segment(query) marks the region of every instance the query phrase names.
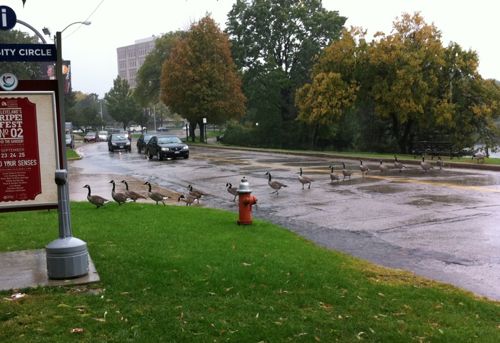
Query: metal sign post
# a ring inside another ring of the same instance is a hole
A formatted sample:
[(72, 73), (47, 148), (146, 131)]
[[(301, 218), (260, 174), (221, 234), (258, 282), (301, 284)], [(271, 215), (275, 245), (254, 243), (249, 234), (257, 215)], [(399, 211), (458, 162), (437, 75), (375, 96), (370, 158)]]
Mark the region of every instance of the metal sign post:
[(59, 238), (46, 245), (47, 269), (49, 278), (56, 279), (62, 279), (82, 276), (88, 274), (89, 259), (88, 255), (87, 244), (83, 241), (77, 238), (72, 237), (69, 201), (69, 189), (67, 179), (67, 163), (66, 154), (65, 137), (62, 126), (65, 121), (64, 102), (64, 84), (62, 66), (63, 66), (62, 53), (61, 32), (56, 32), (56, 39), (57, 54), (56, 67), (56, 74), (58, 86), (58, 99), (60, 114), (59, 120), (61, 133), (59, 136), (59, 143), (62, 150), (60, 161), (60, 169), (56, 170), (55, 175), (55, 181), (57, 185), (58, 191), (59, 225)]

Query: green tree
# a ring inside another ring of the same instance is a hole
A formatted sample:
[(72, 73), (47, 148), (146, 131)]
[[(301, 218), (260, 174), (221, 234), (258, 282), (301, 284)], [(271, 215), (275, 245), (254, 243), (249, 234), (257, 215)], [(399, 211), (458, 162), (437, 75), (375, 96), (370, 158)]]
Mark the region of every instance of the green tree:
[(163, 64), (168, 58), (175, 43), (185, 32), (181, 31), (176, 32), (171, 32), (163, 35), (155, 41), (155, 47), (146, 57), (142, 65), (137, 72), (137, 86), (135, 89), (134, 94), (139, 104), (145, 107), (149, 107), (160, 102), (160, 84), (161, 72)]
[[(249, 100), (249, 113), (256, 113), (257, 117), (266, 118), (266, 113), (259, 113), (266, 108), (273, 108), (277, 110), (282, 122), (282, 132), (277, 133), (276, 127), (265, 134), (285, 140), (286, 134), (295, 125), (291, 123), (296, 117), (297, 113), (294, 103), (294, 91), (309, 79), (309, 75), (317, 54), (334, 40), (338, 38), (346, 18), (339, 16), (338, 11), (327, 11), (323, 6), (321, 0), (306, 0), (302, 1), (288, 0), (237, 0), (229, 14), (226, 29), (231, 39), (233, 55), (238, 66), (243, 74), (244, 91)], [(279, 98), (271, 97), (259, 97), (261, 93), (273, 94), (279, 92)], [(263, 87), (274, 87), (278, 85), (279, 89), (271, 88), (263, 89)], [(275, 76), (276, 80), (271, 82), (270, 78)], [(293, 141), (297, 143), (297, 137), (293, 137)], [(279, 145), (287, 143), (280, 140)], [(273, 114), (273, 121), (278, 120)], [(275, 103), (262, 104), (271, 101)]]
[(112, 118), (118, 122), (122, 123), (124, 131), (131, 122), (135, 121), (138, 117), (142, 115), (142, 109), (136, 101), (126, 79), (122, 79), (118, 76), (113, 82), (113, 86), (110, 91), (106, 93), (104, 97), (108, 112)]
[[(241, 117), (245, 110), (245, 98), (241, 90), (241, 81), (236, 72), (236, 68), (232, 58), (227, 36), (222, 32), (211, 18), (207, 16), (191, 26), (185, 37), (177, 41), (169, 57), (163, 65), (161, 81), (161, 100), (175, 112), (186, 118), (190, 123), (190, 135), (194, 141), (194, 131), (197, 125), (202, 126), (202, 118), (206, 118), (209, 123), (222, 123), (229, 119)], [(199, 135), (204, 139), (203, 129)]]
[(97, 94), (87, 94), (80, 92), (72, 92), (74, 100), (73, 106), (67, 108), (67, 115), (66, 120), (72, 122), (74, 127), (78, 127), (82, 128), (89, 127), (98, 128), (104, 125), (104, 123), (101, 117), (99, 98)]
[[(16, 75), (18, 79), (32, 80), (40, 79), (42, 75), (41, 66), (43, 65), (39, 63), (29, 62), (2, 62), (0, 65), (0, 75), (6, 73), (12, 73)], [(27, 34), (23, 32), (15, 30), (6, 31), (0, 30), (0, 42), (4, 43), (15, 44), (27, 44), (38, 43), (38, 38)]]
[(355, 29), (343, 33), (341, 39), (331, 44), (320, 56), (311, 76), (313, 80), (297, 91), (297, 104), (300, 110), (299, 119), (318, 125), (318, 132), (331, 134), (333, 139), (339, 141), (339, 134), (348, 132), (353, 146), (374, 151), (391, 150), (410, 152), (415, 142), (425, 140), (450, 142), (459, 149), (480, 141), (492, 147), (498, 134), (494, 123), (499, 114), (499, 88), (495, 82), (482, 79), (477, 71), (478, 61), (476, 52), (463, 50), (454, 42), (445, 49), (442, 45), (439, 31), (432, 25), (427, 24), (418, 13), (413, 15), (405, 14), (394, 22), (394, 29), (390, 35), (379, 33), (372, 42), (366, 43), (363, 30)]

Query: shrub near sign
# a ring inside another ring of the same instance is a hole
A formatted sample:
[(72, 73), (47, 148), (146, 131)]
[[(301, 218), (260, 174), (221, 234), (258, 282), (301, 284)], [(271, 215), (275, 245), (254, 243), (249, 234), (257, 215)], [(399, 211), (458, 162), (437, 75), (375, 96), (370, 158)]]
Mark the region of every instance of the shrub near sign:
[(38, 137), (35, 108), (35, 105), (26, 98), (11, 99), (7, 98), (0, 101), (0, 201), (10, 201), (33, 200), (41, 193), (41, 184), (38, 141)]

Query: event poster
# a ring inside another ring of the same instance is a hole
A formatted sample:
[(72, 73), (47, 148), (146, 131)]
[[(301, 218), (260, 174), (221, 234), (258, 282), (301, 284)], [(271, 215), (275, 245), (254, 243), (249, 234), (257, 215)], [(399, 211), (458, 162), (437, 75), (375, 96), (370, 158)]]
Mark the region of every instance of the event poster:
[(38, 93), (16, 96), (14, 92), (0, 93), (0, 210), (13, 207), (26, 206), (31, 207), (57, 205), (57, 190), (54, 180), (54, 175), (57, 164), (57, 153), (54, 96), (53, 92)]

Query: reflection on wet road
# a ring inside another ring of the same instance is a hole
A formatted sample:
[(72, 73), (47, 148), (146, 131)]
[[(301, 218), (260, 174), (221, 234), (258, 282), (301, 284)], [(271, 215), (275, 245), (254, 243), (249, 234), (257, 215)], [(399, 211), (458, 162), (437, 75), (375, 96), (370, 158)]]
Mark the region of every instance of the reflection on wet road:
[[(149, 161), (134, 150), (130, 153), (108, 153), (105, 143), (85, 145), (79, 149), (86, 157), (70, 163), (70, 192), (72, 200), (84, 200), (86, 195), (83, 185), (89, 183), (96, 194), (111, 196), (109, 180), (126, 178), (134, 191), (146, 191), (143, 181), (150, 181), (157, 187), (168, 190), (174, 196), (186, 191), (186, 186), (190, 184), (211, 194), (201, 201), (202, 206), (216, 207), (236, 212), (237, 206), (225, 189), (227, 181), (237, 186), (242, 177), (246, 176), (258, 201), (254, 216), (280, 224), (324, 246), (344, 251), (386, 266), (410, 270), (417, 274), (450, 283), (500, 301), (500, 173), (484, 171), (435, 168), (426, 173), (417, 164), (409, 166), (400, 173), (387, 161), (388, 170), (380, 173), (377, 161), (365, 161), (371, 170), (365, 178), (361, 176), (358, 160), (332, 160), (327, 158), (193, 147), (189, 160)], [(342, 180), (342, 162), (353, 172), (353, 178), (331, 183), (329, 165), (332, 164)], [(266, 171), (270, 171), (274, 179), (289, 185), (278, 196), (270, 194), (272, 190), (267, 183)], [(314, 179), (311, 189), (303, 189), (297, 178), (300, 166), (304, 173)]]

